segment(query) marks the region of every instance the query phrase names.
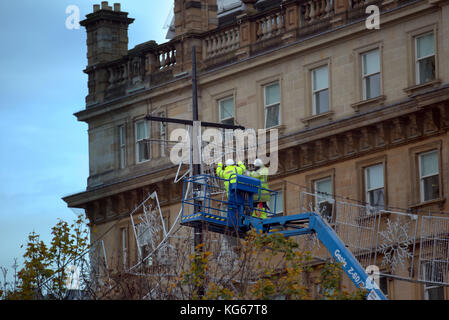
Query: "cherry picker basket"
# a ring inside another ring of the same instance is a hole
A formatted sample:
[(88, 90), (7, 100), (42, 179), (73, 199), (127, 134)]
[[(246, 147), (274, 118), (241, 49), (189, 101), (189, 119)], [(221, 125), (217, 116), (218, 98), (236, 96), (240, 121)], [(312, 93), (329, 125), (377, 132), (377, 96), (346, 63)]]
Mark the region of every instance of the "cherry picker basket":
[[(244, 225), (243, 217), (248, 216), (259, 217), (263, 216), (272, 217), (276, 216), (276, 211), (277, 192), (262, 188), (260, 180), (242, 175), (233, 176), (229, 179), (224, 179), (209, 175), (199, 175), (190, 177), (184, 179), (183, 190), (182, 213), (181, 224), (186, 226), (197, 227), (207, 225), (208, 230), (215, 232), (222, 233), (231, 232), (236, 230), (240, 233), (246, 233), (248, 226)], [(274, 208), (260, 208), (257, 205), (261, 195), (264, 191), (270, 194), (271, 198), (270, 204)], [(227, 191), (224, 184), (228, 184), (228, 189)]]

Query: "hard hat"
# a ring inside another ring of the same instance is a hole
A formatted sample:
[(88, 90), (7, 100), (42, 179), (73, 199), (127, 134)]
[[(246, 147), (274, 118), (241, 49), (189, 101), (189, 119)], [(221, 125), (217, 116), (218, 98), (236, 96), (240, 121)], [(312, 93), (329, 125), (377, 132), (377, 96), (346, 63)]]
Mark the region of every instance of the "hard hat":
[(254, 166), (257, 167), (262, 167), (263, 165), (263, 161), (260, 159), (256, 159), (254, 162)]
[(235, 165), (235, 163), (233, 159), (228, 159), (226, 162), (226, 166), (231, 166)]

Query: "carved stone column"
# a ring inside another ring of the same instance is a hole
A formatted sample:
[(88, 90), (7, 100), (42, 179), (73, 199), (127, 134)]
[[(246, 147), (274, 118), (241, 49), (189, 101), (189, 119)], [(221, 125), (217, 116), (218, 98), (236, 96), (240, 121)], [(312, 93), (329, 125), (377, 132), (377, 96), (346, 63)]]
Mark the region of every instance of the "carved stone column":
[(396, 118), (392, 120), (392, 132), (391, 130), (392, 136), (392, 142), (399, 142), (405, 140), (406, 136), (406, 130), (405, 123), (404, 119), (400, 118)]
[(301, 167), (307, 167), (313, 165), (313, 160), (314, 156), (313, 151), (314, 151), (312, 146), (308, 144), (305, 144), (300, 146), (300, 159), (301, 159), (300, 163)]
[(376, 126), (376, 142), (375, 144), (377, 147), (382, 146), (389, 144), (389, 129), (387, 124), (383, 122), (382, 123), (378, 123)]
[(327, 161), (328, 157), (328, 150), (329, 150), (327, 141), (325, 139), (321, 139), (315, 142), (315, 161), (318, 162), (318, 163)]
[(423, 115), (423, 125), (424, 133), (432, 133), (438, 131), (439, 129), (438, 124), (439, 126), (438, 119), (432, 109), (429, 110), (426, 110)]
[(337, 135), (333, 135), (335, 136), (330, 137), (329, 144), (329, 158), (332, 159), (336, 159), (342, 156), (343, 153), (342, 148), (343, 150), (341, 140)]
[(374, 144), (374, 136), (373, 129), (370, 127), (364, 127), (361, 129), (360, 144), (360, 149), (363, 151), (373, 148)]
[(421, 135), (421, 130), (419, 121), (416, 113), (413, 113), (408, 116), (407, 135), (411, 138), (417, 137)]
[(358, 133), (354, 131), (349, 131), (351, 132), (347, 132), (345, 135), (344, 145), (345, 155), (348, 155), (356, 153), (358, 150)]

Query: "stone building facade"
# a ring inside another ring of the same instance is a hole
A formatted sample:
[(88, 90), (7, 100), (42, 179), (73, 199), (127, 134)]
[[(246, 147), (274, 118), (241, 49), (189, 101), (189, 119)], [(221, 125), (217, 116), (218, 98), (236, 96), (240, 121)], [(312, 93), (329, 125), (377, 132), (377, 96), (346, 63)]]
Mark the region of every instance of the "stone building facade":
[[(449, 210), (449, 57), (449, 2), (445, 0), (289, 0), (242, 1), (241, 5), (228, 12), (219, 9), (216, 0), (174, 0), (174, 38), (160, 45), (151, 40), (128, 50), (128, 27), (133, 21), (116, 3), (112, 8), (106, 2), (94, 6), (94, 11), (81, 23), (87, 30), (88, 92), (85, 109), (75, 114), (78, 120), (88, 123), (90, 171), (86, 191), (63, 198), (70, 207), (84, 208), (91, 223), (92, 237), (103, 233), (108, 256), (119, 254), (126, 241), (127, 261), (130, 265), (138, 259), (128, 213), (150, 193), (157, 190), (164, 219), (172, 224), (181, 206), (182, 185), (172, 183), (178, 168), (169, 161), (167, 143), (141, 143), (147, 140), (166, 140), (176, 125), (142, 121), (149, 114), (173, 118), (191, 119), (192, 109), (191, 76), (192, 60), (191, 49), (195, 46), (198, 59), (198, 84), (201, 121), (232, 123), (255, 129), (274, 128), (279, 129), (279, 170), (270, 180), (270, 188), (280, 191), (283, 214), (297, 213), (300, 209), (300, 195), (303, 190), (327, 192), (336, 197), (352, 199), (393, 210), (397, 208), (419, 216), (433, 214), (444, 217)], [(449, 298), (447, 286), (435, 289), (423, 283), (390, 278), (383, 285), (391, 299)], [(365, 9), (369, 4), (380, 8), (380, 29), (368, 29), (366, 22), (370, 15)]]

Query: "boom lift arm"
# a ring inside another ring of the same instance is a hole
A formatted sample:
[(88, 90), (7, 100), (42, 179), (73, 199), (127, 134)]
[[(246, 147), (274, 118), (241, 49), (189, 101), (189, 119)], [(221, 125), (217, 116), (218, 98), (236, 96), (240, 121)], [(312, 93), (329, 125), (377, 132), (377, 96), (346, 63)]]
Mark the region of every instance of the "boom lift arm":
[[(270, 234), (282, 234), (287, 237), (304, 235), (314, 233), (321, 242), (333, 256), (335, 260), (341, 264), (344, 271), (357, 288), (362, 288), (368, 291), (367, 300), (388, 300), (374, 281), (369, 276), (351, 252), (346, 247), (342, 241), (330, 226), (317, 213), (311, 212), (302, 214), (273, 218), (262, 220), (248, 217), (247, 222), (259, 231)], [(275, 230), (279, 228), (284, 229), (290, 227), (294, 228), (290, 230)]]
[[(185, 178), (184, 190), (186, 190), (186, 183), (193, 183), (203, 191), (199, 194), (194, 194), (191, 198), (183, 197), (183, 215), (181, 224), (194, 227), (199, 223), (207, 223), (210, 231), (220, 233), (235, 230), (235, 236), (241, 236), (251, 229), (268, 234), (282, 234), (286, 237), (299, 236), (309, 234), (315, 234), (337, 262), (341, 263), (343, 270), (358, 289), (367, 289), (367, 300), (388, 300), (374, 281), (370, 278), (358, 261), (334, 231), (321, 216), (313, 212), (282, 216), (276, 216), (265, 219), (253, 217), (251, 213), (254, 209), (253, 196), (261, 192), (260, 180), (245, 176), (237, 175), (236, 182), (230, 184), (228, 198), (225, 203), (227, 210), (217, 209), (223, 201), (214, 200), (209, 183), (212, 177), (203, 175)], [(187, 214), (186, 205), (194, 208), (193, 214)], [(200, 200), (203, 205), (199, 208), (194, 206), (195, 200)]]

